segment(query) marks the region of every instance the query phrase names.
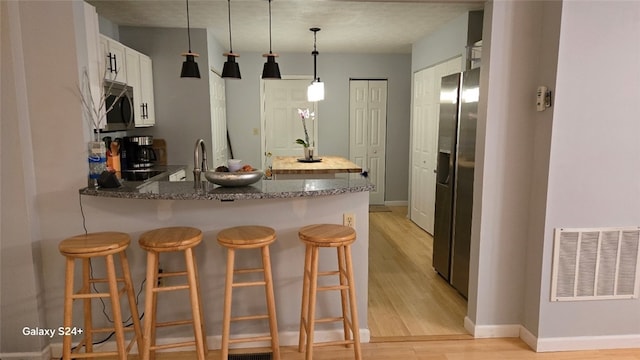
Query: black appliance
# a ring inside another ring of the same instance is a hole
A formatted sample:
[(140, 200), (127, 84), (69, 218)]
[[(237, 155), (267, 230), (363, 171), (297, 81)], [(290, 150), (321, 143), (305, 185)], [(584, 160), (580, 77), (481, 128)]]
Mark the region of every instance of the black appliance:
[(133, 94), (133, 88), (125, 84), (111, 81), (105, 81), (103, 87), (105, 101), (106, 123), (101, 132), (122, 131), (135, 128)]
[(122, 168), (123, 172), (150, 169), (154, 166), (157, 159), (155, 152), (152, 147), (153, 143), (153, 136), (131, 136), (122, 138), (124, 147), (121, 157)]

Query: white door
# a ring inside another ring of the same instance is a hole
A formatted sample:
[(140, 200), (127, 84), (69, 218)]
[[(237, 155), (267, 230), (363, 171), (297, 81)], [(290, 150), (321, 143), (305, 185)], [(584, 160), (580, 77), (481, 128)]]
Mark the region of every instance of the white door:
[(442, 76), (461, 71), (462, 63), (461, 56), (414, 73), (413, 86), (411, 140), (411, 188), (410, 217), (412, 221), (432, 235), (434, 227), (436, 171), (440, 92), (440, 84)]
[(369, 179), (376, 186), (376, 190), (370, 192), (370, 204), (384, 204), (385, 190), (385, 156), (387, 105), (387, 80), (350, 80), (350, 160), (368, 172)]
[(262, 164), (266, 153), (270, 153), (274, 156), (297, 156), (302, 157), (304, 154), (302, 145), (295, 143), (298, 138), (305, 139), (303, 123), (297, 109), (306, 109), (315, 114), (315, 120), (313, 117), (305, 121), (311, 145), (317, 148), (318, 144), (317, 137), (317, 112), (316, 103), (307, 101), (307, 88), (311, 79), (303, 79), (263, 80), (263, 111), (262, 132), (263, 136), (262, 153)]
[(210, 82), (210, 89), (211, 97), (210, 101), (211, 111), (211, 129), (212, 133), (211, 146), (211, 151), (213, 159), (209, 161), (209, 165), (215, 167), (226, 164), (228, 156), (227, 129), (226, 120), (227, 122), (226, 112), (225, 89), (225, 81), (217, 74), (212, 71), (209, 76)]

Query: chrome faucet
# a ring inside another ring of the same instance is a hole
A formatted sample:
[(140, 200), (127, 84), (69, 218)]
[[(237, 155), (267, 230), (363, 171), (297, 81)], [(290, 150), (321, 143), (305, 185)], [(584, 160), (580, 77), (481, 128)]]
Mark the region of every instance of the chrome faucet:
[[(195, 189), (199, 189), (202, 187), (201, 178), (201, 173), (208, 171), (206, 148), (205, 143), (203, 139), (198, 139), (195, 144), (194, 155), (194, 171), (193, 169), (194, 177), (194, 185)], [(202, 160), (200, 163), (199, 154), (199, 146), (202, 154)]]

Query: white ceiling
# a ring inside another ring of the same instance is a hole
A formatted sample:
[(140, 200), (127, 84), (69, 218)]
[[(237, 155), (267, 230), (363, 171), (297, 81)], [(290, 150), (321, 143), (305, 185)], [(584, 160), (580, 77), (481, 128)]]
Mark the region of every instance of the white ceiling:
[[(272, 52), (310, 52), (313, 47), (313, 34), (308, 28), (317, 26), (322, 29), (317, 35), (317, 47), (319, 52), (350, 53), (410, 53), (412, 43), (456, 17), (470, 10), (482, 9), (485, 0), (450, 1), (416, 0), (412, 1), (400, 0), (377, 1), (347, 0), (272, 0)], [(118, 25), (133, 26), (186, 28), (186, 0), (86, 0), (96, 7), (98, 13)], [(269, 52), (268, 0), (232, 0), (231, 5), (231, 21), (234, 52)], [(190, 23), (192, 28), (208, 28), (225, 48), (229, 46), (228, 9), (226, 0), (189, 0)]]

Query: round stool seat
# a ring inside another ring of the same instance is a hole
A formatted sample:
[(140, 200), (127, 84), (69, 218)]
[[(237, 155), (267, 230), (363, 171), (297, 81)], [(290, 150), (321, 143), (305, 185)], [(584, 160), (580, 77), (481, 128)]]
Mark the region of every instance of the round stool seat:
[(337, 247), (349, 245), (355, 241), (356, 237), (356, 233), (353, 228), (346, 226), (334, 224), (315, 224), (306, 226), (300, 229), (298, 234), (300, 239), (307, 244), (322, 247)]
[(185, 249), (194, 247), (202, 241), (202, 231), (196, 228), (188, 227), (167, 227), (148, 231), (140, 235), (139, 242), (140, 247), (147, 251), (162, 252), (167, 252), (180, 251)]
[(86, 257), (103, 256), (120, 252), (127, 248), (131, 240), (129, 234), (118, 232), (100, 232), (78, 235), (64, 240), (59, 243), (59, 250), (64, 256), (79, 257)]
[(246, 249), (263, 247), (273, 243), (276, 239), (276, 234), (274, 229), (264, 226), (238, 226), (221, 230), (217, 236), (218, 243), (223, 246), (229, 248), (233, 248)]

